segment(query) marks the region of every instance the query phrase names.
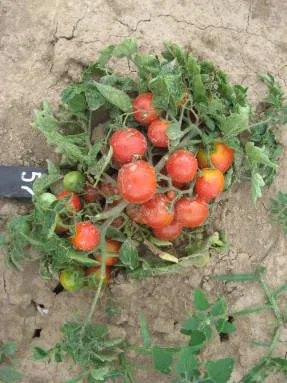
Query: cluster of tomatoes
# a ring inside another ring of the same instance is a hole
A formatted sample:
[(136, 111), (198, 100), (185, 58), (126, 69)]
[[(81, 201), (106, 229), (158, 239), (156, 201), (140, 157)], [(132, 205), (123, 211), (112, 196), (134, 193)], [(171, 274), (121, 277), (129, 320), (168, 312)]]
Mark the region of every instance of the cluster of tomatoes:
[[(114, 132), (110, 138), (109, 143), (113, 150), (113, 168), (117, 173), (109, 176), (109, 180), (95, 187), (87, 182), (84, 175), (78, 171), (73, 171), (66, 174), (63, 182), (65, 190), (57, 195), (56, 199), (69, 198), (66, 207), (67, 212), (66, 219), (82, 208), (80, 194), (88, 205), (104, 199), (114, 198), (107, 208), (111, 209), (125, 200), (125, 213), (133, 223), (150, 226), (154, 236), (162, 240), (174, 241), (180, 234), (184, 228), (195, 228), (204, 223), (208, 216), (208, 202), (217, 197), (224, 189), (224, 174), (232, 164), (234, 151), (222, 142), (213, 142), (211, 148), (208, 152), (201, 147), (196, 155), (183, 148), (168, 151), (169, 147), (169, 140), (167, 132), (170, 122), (161, 118), (152, 104), (152, 93), (144, 93), (136, 97), (133, 104), (133, 114), (136, 121), (141, 125), (139, 129), (135, 128), (121, 128)], [(100, 239), (100, 231), (98, 227), (89, 221), (75, 223), (74, 234), (70, 236), (74, 248), (78, 250), (91, 253), (95, 252), (95, 258), (101, 263), (101, 255), (97, 254), (97, 249)], [(108, 281), (109, 267), (117, 262), (120, 249), (120, 243), (106, 239), (107, 254), (106, 263), (107, 270), (106, 275)], [(72, 290), (69, 285), (69, 279), (75, 278), (75, 274), (63, 271), (60, 276), (61, 283), (66, 288)], [(160, 158), (155, 164), (149, 157), (147, 152), (149, 147), (161, 150)], [(70, 226), (60, 216), (56, 229), (57, 233), (66, 232)], [(93, 275), (95, 281), (100, 279), (100, 265), (88, 269), (86, 275)], [(119, 228), (124, 224), (124, 219), (120, 216), (115, 216), (112, 225)]]

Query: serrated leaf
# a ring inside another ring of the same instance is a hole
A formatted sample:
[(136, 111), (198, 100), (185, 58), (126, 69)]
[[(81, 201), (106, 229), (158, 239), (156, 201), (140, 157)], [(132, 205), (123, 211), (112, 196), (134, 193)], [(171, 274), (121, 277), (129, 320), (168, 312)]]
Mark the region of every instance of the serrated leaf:
[(208, 377), (212, 379), (213, 383), (228, 383), (232, 373), (234, 365), (234, 360), (230, 358), (226, 358), (224, 359), (220, 359), (212, 361), (207, 361), (205, 365), (206, 365), (207, 370), (208, 374)]
[(49, 358), (49, 352), (46, 350), (42, 348), (38, 347), (33, 347), (32, 350), (32, 358), (34, 361), (38, 361), (43, 360)]
[(177, 122), (170, 122), (166, 131), (166, 133), (169, 139), (174, 140), (180, 138), (181, 138), (182, 134), (181, 128), (179, 123)]
[(84, 92), (84, 88), (83, 84), (75, 84), (73, 85), (68, 87), (62, 92), (61, 97), (63, 103), (69, 105), (70, 109), (73, 113), (83, 112), (87, 107), (86, 100)]
[(192, 347), (182, 347), (179, 353), (177, 362), (175, 368), (176, 372), (181, 376), (185, 377), (187, 379), (191, 380), (194, 375), (194, 371), (198, 369), (199, 363), (197, 357), (194, 355)]
[(277, 168), (277, 165), (271, 161), (266, 153), (265, 154), (264, 148), (261, 148), (257, 146), (252, 142), (248, 142), (245, 147), (246, 153), (249, 161), (255, 166), (256, 164), (260, 164), (268, 166), (272, 168)]
[(98, 109), (105, 104), (105, 99), (102, 95), (98, 90), (94, 83), (88, 83), (85, 87), (85, 95), (88, 106), (90, 110), (94, 111)]
[(151, 236), (150, 239), (150, 241), (154, 244), (159, 247), (167, 247), (172, 246), (172, 242), (164, 240), (159, 239), (155, 237)]
[(132, 270), (135, 270), (139, 265), (138, 251), (132, 240), (128, 239), (122, 244), (122, 245), (120, 249), (119, 256), (120, 259), (123, 264)]
[(23, 374), (19, 372), (14, 369), (7, 366), (0, 366), (0, 381), (3, 383), (13, 383), (18, 381), (22, 379), (23, 375)]
[(147, 324), (142, 312), (142, 311), (139, 312), (141, 327), (141, 332), (144, 343), (145, 348), (150, 348), (151, 346), (151, 341)]
[(107, 101), (118, 108), (124, 112), (128, 112), (127, 113), (132, 111), (132, 103), (130, 98), (127, 94), (120, 90), (114, 87), (96, 82), (95, 83), (95, 84), (98, 90)]
[(194, 304), (196, 309), (200, 311), (204, 311), (208, 309), (210, 306), (207, 298), (203, 292), (199, 289), (197, 287), (194, 291)]
[(109, 377), (111, 370), (109, 366), (104, 366), (106, 367), (101, 367), (94, 369), (90, 370), (90, 373), (93, 378), (99, 381), (105, 381), (107, 377)]
[(164, 374), (166, 374), (170, 373), (171, 369), (171, 365), (173, 361), (173, 358), (171, 353), (162, 348), (158, 346), (153, 346), (152, 349), (152, 357), (154, 366), (156, 370)]
[(187, 68), (189, 76), (191, 82), (191, 86), (193, 94), (193, 99), (194, 103), (198, 104), (202, 103), (207, 104), (207, 98), (200, 71), (200, 66), (196, 61), (194, 57), (190, 54), (188, 56), (187, 64)]
[(120, 58), (125, 57), (129, 57), (133, 54), (137, 52), (137, 42), (136, 38), (126, 38), (118, 45), (114, 48), (113, 52), (113, 56), (116, 57)]
[(221, 116), (219, 119), (220, 125), (220, 129), (226, 139), (236, 136), (249, 128), (249, 117), (250, 109), (249, 105), (244, 107), (240, 107), (238, 112), (231, 113), (229, 116)]
[(265, 186), (265, 182), (263, 178), (259, 173), (255, 172), (253, 172), (251, 176), (251, 192), (253, 204), (256, 205), (257, 200), (262, 197), (262, 193), (261, 189)]

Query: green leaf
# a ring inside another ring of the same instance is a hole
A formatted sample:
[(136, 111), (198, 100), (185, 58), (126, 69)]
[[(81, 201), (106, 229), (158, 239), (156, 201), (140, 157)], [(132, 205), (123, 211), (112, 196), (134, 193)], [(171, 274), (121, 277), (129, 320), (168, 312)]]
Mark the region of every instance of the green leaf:
[(175, 368), (176, 371), (179, 375), (191, 380), (193, 378), (194, 374), (197, 369), (199, 365), (199, 363), (196, 356), (194, 355), (192, 347), (182, 347), (179, 353), (178, 359)]
[(153, 346), (152, 349), (152, 356), (154, 367), (156, 370), (164, 374), (166, 374), (170, 373), (171, 369), (171, 365), (173, 361), (173, 358), (171, 353), (162, 348), (158, 346)]
[(187, 68), (188, 72), (191, 83), (193, 95), (193, 100), (195, 104), (199, 104), (202, 103), (207, 104), (207, 98), (200, 72), (200, 66), (196, 61), (194, 57), (190, 54), (188, 55)]
[(229, 138), (235, 136), (236, 136), (249, 128), (249, 117), (250, 109), (249, 105), (244, 107), (240, 107), (238, 112), (232, 113), (228, 116), (221, 116), (219, 119), (220, 125), (220, 129), (222, 132), (225, 138)]
[(35, 197), (36, 198), (48, 190), (50, 186), (51, 186), (58, 181), (63, 177), (60, 171), (60, 168), (48, 160), (48, 174), (43, 174), (34, 181), (33, 186), (33, 190)]
[(133, 54), (137, 52), (137, 42), (136, 38), (126, 38), (118, 45), (114, 48), (113, 52), (113, 56), (116, 57), (120, 58), (125, 57), (129, 57)]
[(12, 383), (21, 380), (23, 376), (23, 374), (19, 372), (12, 368), (5, 366), (0, 366), (0, 381), (4, 383)]
[(75, 377), (71, 379), (65, 381), (62, 383), (75, 383), (82, 382), (84, 377), (86, 376), (80, 375), (82, 376)]
[(210, 315), (215, 317), (218, 316), (226, 316), (226, 305), (225, 298), (223, 297), (221, 297), (218, 301), (213, 304), (210, 313)]
[(205, 365), (206, 365), (207, 370), (208, 374), (208, 377), (212, 379), (213, 383), (228, 383), (232, 373), (234, 365), (234, 360), (230, 358), (226, 358), (224, 359), (220, 359), (212, 361), (207, 361)]
[(182, 326), (182, 332), (186, 334), (189, 334), (198, 329), (200, 322), (198, 319), (192, 317), (186, 320), (185, 320)]
[(32, 358), (34, 361), (38, 361), (43, 360), (49, 358), (49, 352), (46, 350), (42, 348), (38, 347), (33, 347), (32, 350)]
[(140, 318), (141, 328), (141, 332), (144, 343), (145, 348), (150, 348), (151, 346), (151, 341), (147, 324), (145, 319), (141, 310), (140, 310), (139, 314)]
[(71, 86), (66, 88), (65, 88), (61, 95), (62, 102), (65, 104), (69, 105), (70, 108), (73, 113), (84, 112), (87, 106), (84, 92), (84, 88), (83, 84), (75, 84)]
[(107, 230), (106, 236), (110, 239), (116, 240), (117, 241), (124, 242), (126, 238), (126, 236), (119, 230), (118, 229), (111, 226), (109, 226)]
[(70, 251), (69, 256), (70, 259), (74, 261), (74, 262), (88, 267), (91, 266), (95, 266), (100, 265), (100, 262), (96, 261), (95, 259), (89, 258), (87, 254), (85, 255), (79, 252), (74, 251)]
[(261, 148), (257, 146), (252, 142), (248, 142), (245, 147), (246, 153), (249, 161), (255, 166), (256, 164), (260, 164), (268, 166), (275, 169), (278, 166), (270, 160), (268, 156), (265, 152), (264, 148)]
[(220, 275), (216, 275), (215, 278), (217, 280), (225, 281), (230, 282), (236, 282), (241, 281), (239, 282), (246, 281), (256, 281), (258, 280), (258, 276), (257, 275), (253, 273), (254, 274), (233, 274), (227, 275), (229, 274), (223, 275), (225, 274)]
[(162, 240), (152, 236), (150, 238), (150, 242), (151, 242), (157, 246), (160, 247), (167, 247), (172, 246), (172, 242), (166, 240)]
[(232, 333), (236, 331), (236, 327), (231, 323), (227, 321), (224, 319), (219, 319), (215, 324), (216, 329), (218, 333), (223, 333), (228, 334)]
[(194, 304), (196, 309), (202, 311), (203, 311), (207, 310), (210, 306), (207, 298), (203, 292), (199, 289), (197, 287), (194, 291)]
[(262, 197), (262, 193), (261, 189), (265, 186), (265, 182), (263, 178), (260, 174), (256, 172), (252, 172), (251, 179), (251, 192), (253, 204), (256, 205), (257, 200)]
[(101, 367), (94, 369), (90, 370), (90, 373), (93, 378), (99, 381), (105, 381), (107, 377), (109, 377), (111, 371), (109, 366), (103, 366), (105, 367)]
[(132, 240), (128, 239), (122, 244), (119, 254), (119, 257), (122, 263), (126, 266), (132, 270), (136, 269), (139, 265), (138, 251)]
[(98, 90), (95, 84), (91, 83), (88, 83), (85, 88), (85, 95), (88, 106), (90, 110), (94, 111), (98, 109), (105, 104), (105, 99)]
[(181, 138), (182, 134), (181, 128), (179, 123), (177, 122), (171, 122), (168, 126), (166, 133), (169, 139), (174, 140)]
[(188, 346), (189, 344), (189, 348), (194, 352), (198, 352), (199, 351), (205, 346), (206, 338), (205, 334), (201, 331), (198, 331), (196, 330), (191, 333), (191, 337)]
[(95, 82), (95, 84), (98, 90), (107, 101), (113, 105), (114, 105), (124, 112), (128, 112), (127, 113), (132, 111), (132, 103), (130, 98), (127, 94), (120, 90), (111, 86)]
[(16, 342), (14, 341), (8, 341), (0, 346), (0, 363), (5, 359), (10, 356), (14, 354), (16, 352), (17, 346)]

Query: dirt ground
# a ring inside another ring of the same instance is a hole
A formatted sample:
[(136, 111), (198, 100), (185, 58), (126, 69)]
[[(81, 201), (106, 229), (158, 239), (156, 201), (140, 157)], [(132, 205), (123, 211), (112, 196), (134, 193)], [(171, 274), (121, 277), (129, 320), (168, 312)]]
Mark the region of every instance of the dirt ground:
[[(159, 52), (164, 40), (171, 40), (192, 49), (195, 55), (211, 60), (223, 68), (234, 81), (249, 87), (250, 101), (254, 104), (263, 98), (263, 87), (256, 77), (255, 71), (270, 71), (279, 79), (283, 87), (287, 88), (287, 4), (285, 0), (148, 0), (144, 2), (137, 0), (90, 0), (76, 1), (0, 0), (0, 78), (1, 82), (0, 105), (0, 164), (44, 165), (46, 159), (53, 155), (41, 136), (30, 125), (34, 108), (39, 106), (44, 97), (56, 108), (60, 92), (67, 83), (78, 79), (83, 66), (93, 61), (100, 49), (127, 36), (137, 36), (140, 47), (147, 52)], [(140, 342), (138, 311), (142, 309), (150, 328), (154, 340), (160, 344), (174, 344), (182, 339), (179, 328), (191, 303), (193, 288), (201, 286), (213, 297), (215, 290), (226, 295), (231, 311), (240, 309), (252, 303), (263, 303), (264, 295), (260, 287), (253, 283), (224, 285), (211, 279), (212, 274), (230, 272), (251, 272), (260, 262), (267, 267), (268, 282), (274, 289), (286, 280), (287, 259), (285, 250), (286, 240), (280, 230), (271, 225), (268, 213), (269, 200), (278, 190), (287, 191), (286, 164), (287, 168), (287, 133), (282, 131), (283, 152), (277, 179), (270, 190), (266, 190), (256, 209), (252, 206), (249, 185), (235, 185), (232, 190), (225, 194), (213, 212), (210, 223), (213, 228), (225, 230), (231, 246), (228, 254), (215, 258), (202, 270), (194, 269), (189, 274), (156, 278), (142, 281), (127, 281), (120, 277), (111, 287), (111, 299), (120, 309), (120, 314), (112, 320), (111, 329), (132, 342)], [(0, 268), (0, 340), (16, 339), (19, 347), (19, 367), (25, 375), (23, 383), (61, 383), (73, 375), (74, 367), (68, 363), (55, 365), (33, 364), (30, 358), (31, 345), (52, 346), (59, 337), (59, 326), (78, 313), (86, 313), (93, 296), (87, 290), (74, 295), (66, 292), (56, 296), (52, 291), (56, 281), (43, 282), (39, 276), (37, 262), (26, 265), (24, 273), (15, 274)], [(270, 341), (273, 317), (264, 313), (241, 318), (236, 321), (237, 333), (226, 343), (214, 342), (206, 353), (213, 358), (231, 354), (236, 356), (236, 368), (233, 376), (236, 381), (261, 358), (265, 350), (250, 344), (250, 340)], [(29, 204), (0, 201), (0, 214), (10, 215), (29, 209)], [(138, 381), (142, 383), (169, 382), (167, 378), (144, 371), (138, 372)], [(108, 299), (107, 293), (95, 318), (99, 322), (107, 322), (105, 310)], [(284, 358), (287, 346), (283, 338), (275, 353)], [(42, 316), (30, 301), (43, 304), (49, 312)], [(40, 338), (32, 338), (36, 329), (42, 329)], [(284, 377), (273, 378), (269, 382), (283, 383)]]

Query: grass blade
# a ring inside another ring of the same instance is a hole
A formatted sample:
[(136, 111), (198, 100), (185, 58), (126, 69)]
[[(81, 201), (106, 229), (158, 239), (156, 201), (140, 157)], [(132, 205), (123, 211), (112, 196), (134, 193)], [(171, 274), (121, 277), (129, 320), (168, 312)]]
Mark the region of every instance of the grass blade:
[(259, 276), (253, 273), (249, 273), (251, 274), (229, 274), (231, 275), (226, 274), (216, 275), (215, 278), (216, 280), (230, 282), (236, 282), (241, 281), (239, 282), (246, 281), (255, 281), (259, 280)]
[(147, 324), (143, 315), (142, 311), (139, 312), (139, 313), (141, 325), (141, 329), (142, 337), (144, 342), (144, 346), (147, 348), (150, 348), (151, 346), (151, 341)]
[(249, 314), (258, 312), (263, 311), (267, 309), (272, 309), (272, 306), (269, 304), (262, 304), (264, 305), (260, 305), (252, 307), (231, 313), (232, 316), (248, 315)]

